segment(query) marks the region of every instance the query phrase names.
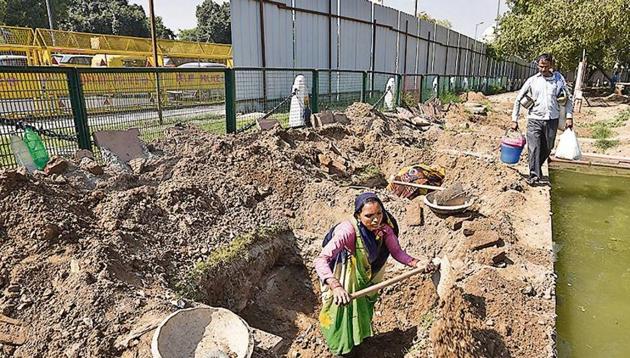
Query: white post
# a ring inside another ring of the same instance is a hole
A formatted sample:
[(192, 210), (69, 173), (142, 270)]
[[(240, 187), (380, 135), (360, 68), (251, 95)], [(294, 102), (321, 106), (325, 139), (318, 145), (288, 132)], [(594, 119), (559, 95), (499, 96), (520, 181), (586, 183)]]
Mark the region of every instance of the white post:
[(293, 128), (296, 127), (301, 127), (305, 126), (305, 121), (304, 116), (306, 105), (306, 98), (308, 97), (308, 93), (306, 89), (306, 83), (304, 75), (298, 75), (295, 79), (292, 87), (292, 91), (295, 95), (291, 99), (290, 111), (289, 116), (289, 126)]
[(385, 108), (388, 110), (394, 110), (395, 105), (396, 91), (396, 85), (394, 77), (390, 77), (387, 83), (386, 88), (386, 93), (384, 98)]

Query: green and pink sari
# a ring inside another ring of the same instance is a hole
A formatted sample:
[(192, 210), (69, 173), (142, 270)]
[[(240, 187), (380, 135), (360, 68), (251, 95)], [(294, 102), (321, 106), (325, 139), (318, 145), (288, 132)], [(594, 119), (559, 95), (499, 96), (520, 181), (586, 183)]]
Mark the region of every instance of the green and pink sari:
[[(348, 353), (365, 339), (373, 334), (371, 323), (373, 317), (374, 305), (378, 298), (378, 292), (352, 300), (348, 305), (336, 305), (333, 301), (332, 290), (326, 285), (322, 284), (322, 293), (323, 305), (319, 316), (320, 326), (322, 332), (331, 351), (336, 354), (344, 354)], [(353, 220), (356, 238), (355, 251), (352, 255), (346, 251), (342, 253), (344, 257), (337, 260), (333, 268), (333, 273), (347, 292), (351, 294), (382, 281), (384, 271), (384, 264), (388, 256), (383, 237), (372, 235), (368, 240), (373, 247), (371, 251), (366, 247), (363, 237), (371, 233), (366, 233), (366, 229)], [(372, 264), (369, 257), (373, 257)]]

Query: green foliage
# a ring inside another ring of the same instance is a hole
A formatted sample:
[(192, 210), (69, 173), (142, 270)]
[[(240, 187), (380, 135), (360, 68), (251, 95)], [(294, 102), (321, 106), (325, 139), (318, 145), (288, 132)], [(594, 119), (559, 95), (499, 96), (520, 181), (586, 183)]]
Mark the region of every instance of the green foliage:
[(607, 138), (613, 135), (611, 128), (618, 128), (624, 126), (629, 119), (630, 121), (630, 109), (621, 112), (612, 118), (606, 121), (601, 121), (590, 124), (590, 126), (592, 129), (592, 134), (593, 138)]
[[(51, 0), (53, 27), (63, 30), (146, 37), (150, 37), (150, 22), (141, 5), (129, 4), (128, 0)], [(49, 27), (45, 0), (0, 0), (0, 24), (36, 28), (45, 28)], [(156, 21), (157, 38), (172, 39), (176, 38), (174, 32), (163, 24), (162, 18), (158, 16)]]
[(615, 135), (615, 133), (611, 128), (619, 127), (624, 125), (626, 120), (630, 119), (630, 109), (620, 113), (609, 121), (597, 122), (592, 125), (592, 137), (596, 139), (595, 147), (605, 152), (608, 149), (618, 146), (620, 143), (620, 141), (615, 139), (609, 139)]
[[(169, 40), (175, 39), (176, 36), (174, 32), (169, 28), (164, 25), (162, 17), (158, 16), (156, 16), (155, 21), (156, 33), (156, 37), (162, 39), (171, 39)], [(150, 25), (150, 19), (147, 18), (148, 24), (149, 27)]]
[(613, 148), (619, 145), (620, 144), (619, 140), (603, 139), (598, 139), (595, 144), (596, 145), (594, 146), (603, 151), (605, 151), (608, 149)]
[(182, 40), (231, 44), (231, 23), (229, 2), (225, 2), (220, 5), (211, 0), (205, 0), (202, 4), (197, 6), (196, 12), (197, 22), (197, 27), (192, 29), (184, 30), (180, 30), (178, 37)]
[(611, 137), (614, 133), (612, 130), (604, 125), (594, 127), (592, 133), (592, 137), (596, 139), (607, 139)]
[(490, 85), (485, 92), (486, 95), (491, 95), (498, 94), (506, 92), (505, 88), (501, 87), (503, 86), (495, 85)]
[(210, 254), (205, 260), (197, 262), (189, 272), (185, 274), (181, 280), (175, 284), (175, 289), (180, 296), (195, 300), (199, 300), (203, 298), (203, 284), (210, 274), (216, 273), (216, 270), (222, 268), (238, 259), (246, 262), (249, 258), (249, 252), (252, 245), (262, 243), (278, 235), (284, 228), (276, 226), (258, 228), (255, 232), (242, 235), (235, 238), (228, 244), (212, 250)]
[(612, 128), (616, 128), (624, 126), (626, 122), (630, 120), (630, 109), (626, 109), (626, 110), (619, 113), (608, 122), (607, 123), (608, 126)]
[(64, 30), (84, 32), (145, 37), (150, 37), (150, 29), (146, 14), (141, 6), (136, 4), (129, 4), (128, 0), (72, 0), (65, 18), (60, 20), (60, 28)]
[(5, 25), (5, 20), (7, 12), (7, 0), (0, 0), (0, 25)]
[(380, 168), (374, 165), (370, 164), (369, 165), (362, 167), (357, 170), (355, 174), (358, 182), (366, 182), (375, 179), (383, 178), (383, 174), (380, 169)]
[(440, 101), (444, 104), (453, 103), (461, 103), (462, 99), (455, 93), (447, 91), (440, 93), (439, 97)]
[(421, 19), (432, 23), (436, 23), (436, 24), (446, 28), (451, 29), (452, 25), (450, 21), (446, 19), (436, 19), (434, 18), (426, 12), (422, 11), (424, 12), (418, 12), (417, 17)]
[(196, 26), (195, 28), (189, 29), (180, 29), (178, 35), (177, 33), (177, 38), (181, 40), (198, 42), (198, 34)]
[[(10, 26), (32, 27), (33, 28), (38, 27), (45, 28), (49, 27), (47, 11), (45, 0), (0, 0), (0, 22)], [(57, 25), (67, 13), (69, 4), (72, 0), (59, 0), (57, 1), (51, 1), (51, 8), (53, 15), (53, 25)]]
[(493, 45), (501, 53), (505, 55), (515, 54), (527, 59), (533, 60), (540, 54), (545, 52), (553, 54), (559, 67), (568, 70), (574, 69), (582, 56), (582, 50), (586, 49), (589, 56), (589, 62), (600, 67), (611, 68), (617, 62), (624, 64), (630, 64), (630, 2), (626, 0), (602, 0), (598, 1), (588, 0), (548, 0), (544, 1), (508, 0), (509, 11), (500, 19), (497, 37)]
[(402, 94), (401, 101), (403, 105), (409, 108), (413, 108), (417, 107), (418, 103), (417, 99), (416, 98), (413, 93), (409, 92), (402, 92)]

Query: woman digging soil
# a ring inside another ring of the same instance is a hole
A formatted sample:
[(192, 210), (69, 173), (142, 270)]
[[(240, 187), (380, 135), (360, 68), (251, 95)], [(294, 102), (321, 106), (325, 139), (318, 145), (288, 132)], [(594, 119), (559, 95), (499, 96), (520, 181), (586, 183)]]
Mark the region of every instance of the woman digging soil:
[[(361, 297), (351, 299), (350, 295), (382, 281), (384, 273), (384, 266), (390, 254), (399, 262), (411, 267), (420, 267), (421, 263), (401, 249), (398, 240), (398, 226), (392, 215), (386, 211), (380, 199), (373, 193), (368, 192), (358, 196), (355, 201), (354, 218), (341, 222), (328, 232), (324, 240), (324, 247), (321, 253), (315, 260), (315, 268), (322, 283), (322, 294), (323, 304), (319, 317), (321, 329), (331, 352), (338, 355), (347, 355), (366, 338), (372, 336), (372, 321), (374, 304), (378, 298), (377, 292)], [(425, 273), (436, 271), (437, 267), (430, 262), (424, 269)]]

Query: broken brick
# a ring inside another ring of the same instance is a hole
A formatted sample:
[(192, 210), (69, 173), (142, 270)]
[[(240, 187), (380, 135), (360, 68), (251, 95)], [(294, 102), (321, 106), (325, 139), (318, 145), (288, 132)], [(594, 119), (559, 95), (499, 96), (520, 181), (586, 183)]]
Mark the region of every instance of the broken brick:
[(469, 246), (471, 251), (477, 251), (485, 249), (494, 246), (498, 246), (502, 240), (496, 232), (492, 231), (484, 230), (486, 231), (481, 231), (477, 232), (469, 238)]
[(423, 208), (421, 204), (415, 201), (411, 201), (406, 208), (404, 219), (404, 223), (408, 226), (422, 226), (424, 221), (423, 218)]
[(64, 159), (58, 156), (54, 156), (48, 163), (44, 169), (44, 171), (47, 175), (58, 174), (62, 174), (67, 170), (69, 166), (68, 162)]
[(500, 263), (508, 263), (509, 259), (507, 259), (506, 253), (503, 249), (494, 247), (483, 251), (479, 252), (475, 255), (475, 261), (481, 264), (485, 265), (498, 267)]

